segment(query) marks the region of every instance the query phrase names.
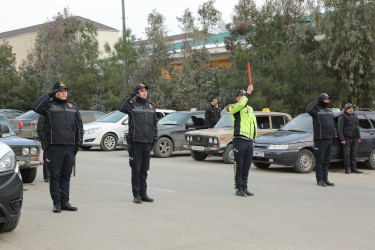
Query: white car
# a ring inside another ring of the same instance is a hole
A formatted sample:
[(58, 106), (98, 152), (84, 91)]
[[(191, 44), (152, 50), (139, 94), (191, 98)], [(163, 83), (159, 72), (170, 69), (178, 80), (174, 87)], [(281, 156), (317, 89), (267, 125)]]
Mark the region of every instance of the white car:
[[(100, 146), (101, 150), (108, 151), (115, 150), (118, 145), (123, 145), (125, 133), (128, 131), (128, 115), (119, 111), (114, 111), (102, 117), (94, 122), (88, 123), (83, 125), (84, 130), (83, 143), (81, 146), (82, 149), (87, 150), (94, 146)], [(158, 119), (163, 117), (172, 112), (176, 112), (174, 110), (156, 109)]]

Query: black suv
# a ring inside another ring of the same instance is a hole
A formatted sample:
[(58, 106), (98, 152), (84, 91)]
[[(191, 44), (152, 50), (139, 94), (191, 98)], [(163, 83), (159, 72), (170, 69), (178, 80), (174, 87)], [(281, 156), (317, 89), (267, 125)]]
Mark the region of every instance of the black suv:
[[(296, 172), (303, 173), (310, 173), (314, 168), (315, 162), (313, 152), (313, 128), (311, 115), (304, 113), (297, 116), (278, 131), (262, 135), (257, 138), (255, 144), (253, 158), (254, 165), (259, 168), (267, 168), (272, 164), (292, 166)], [(370, 169), (375, 169), (375, 112), (367, 111), (356, 111), (359, 121), (361, 137), (361, 142), (358, 147), (357, 161), (365, 161), (366, 166)], [(331, 154), (331, 162), (343, 162), (342, 147), (337, 134), (337, 129), (338, 117), (342, 112), (334, 112), (336, 127), (336, 133)]]
[[(23, 198), (23, 187), (22, 182), (14, 152), (12, 150), (9, 146), (4, 143), (0, 141), (0, 232), (9, 232), (13, 230), (17, 227), (21, 213), (21, 210)], [(5, 134), (9, 132), (7, 125), (0, 124), (0, 138), (2, 138), (4, 133)]]

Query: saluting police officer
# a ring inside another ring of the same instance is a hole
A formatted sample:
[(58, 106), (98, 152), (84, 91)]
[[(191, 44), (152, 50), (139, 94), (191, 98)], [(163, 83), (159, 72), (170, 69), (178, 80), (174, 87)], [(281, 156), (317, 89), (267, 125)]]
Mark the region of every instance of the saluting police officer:
[(231, 114), (233, 125), (233, 140), (234, 162), (235, 181), (234, 184), (236, 191), (236, 195), (245, 197), (254, 195), (248, 191), (248, 176), (252, 160), (253, 152), (253, 145), (257, 135), (257, 125), (255, 116), (252, 108), (247, 103), (253, 90), (253, 84), (249, 84), (247, 91), (241, 90), (236, 93), (237, 103), (229, 105), (229, 111)]
[[(132, 176), (131, 180), (132, 184), (133, 202), (139, 204), (143, 201), (148, 202), (153, 202), (154, 200), (147, 195), (147, 178), (150, 162), (150, 153), (158, 137), (157, 126), (157, 121), (155, 105), (147, 99), (148, 95), (148, 87), (143, 84), (137, 84), (134, 89), (133, 93), (125, 97), (119, 104), (117, 109), (122, 112), (128, 114), (129, 118), (128, 127), (129, 125), (129, 131), (127, 139), (129, 155), (129, 164), (132, 170)], [(130, 100), (136, 96), (134, 101)]]
[(46, 137), (48, 141), (47, 157), (48, 167), (50, 174), (50, 193), (54, 204), (53, 209), (53, 213), (60, 213), (61, 210), (76, 211), (77, 207), (72, 206), (69, 202), (70, 184), (70, 178), (75, 161), (75, 157), (83, 140), (83, 123), (77, 106), (73, 103), (67, 100), (68, 90), (67, 86), (60, 80), (53, 85), (53, 91), (45, 94), (38, 98), (32, 105), (32, 110), (45, 117), (45, 127)]

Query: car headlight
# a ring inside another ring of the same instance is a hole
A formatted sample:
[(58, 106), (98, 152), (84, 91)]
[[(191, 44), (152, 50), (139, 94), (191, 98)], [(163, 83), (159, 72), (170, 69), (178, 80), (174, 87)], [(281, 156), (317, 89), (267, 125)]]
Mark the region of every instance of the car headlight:
[(209, 143), (212, 144), (213, 139), (211, 138), (209, 138)]
[(0, 172), (10, 171), (15, 169), (16, 165), (16, 160), (15, 156), (13, 152), (10, 152), (8, 153), (0, 159)]
[(24, 155), (28, 155), (30, 151), (29, 148), (24, 148), (23, 147), (22, 152), (23, 157)]
[(101, 130), (101, 127), (96, 127), (88, 129), (85, 133), (90, 134), (94, 134), (100, 130)]
[(288, 150), (289, 145), (285, 144), (287, 145), (271, 145), (273, 144), (269, 145), (268, 149), (279, 150)]
[(213, 142), (214, 144), (218, 144), (218, 139), (216, 138), (214, 138)]
[(34, 147), (30, 149), (30, 154), (32, 155), (36, 155), (38, 151), (36, 147), (35, 149)]

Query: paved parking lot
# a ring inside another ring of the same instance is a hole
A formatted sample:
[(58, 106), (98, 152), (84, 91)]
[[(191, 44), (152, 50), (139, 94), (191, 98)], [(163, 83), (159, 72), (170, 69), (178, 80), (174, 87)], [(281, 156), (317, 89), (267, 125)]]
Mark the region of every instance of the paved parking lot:
[(24, 201), (20, 223), (14, 232), (0, 234), (0, 249), (375, 249), (373, 234), (375, 222), (375, 171), (366, 170), (364, 175), (345, 175), (342, 168), (330, 168), (329, 179), (337, 186), (324, 188), (316, 186), (314, 174), (296, 174), (289, 168), (277, 167), (266, 170), (258, 169), (252, 166), (249, 178), (249, 190), (255, 193), (254, 197), (239, 197), (234, 195), (232, 166), (223, 164), (220, 157), (211, 157), (203, 162), (194, 161), (188, 153), (174, 154), (172, 158), (162, 159), (152, 157), (149, 175), (149, 196), (155, 199), (154, 203), (133, 204), (132, 200), (127, 151), (122, 150), (111, 152), (93, 150), (78, 152), (76, 177), (72, 178), (71, 189), (71, 203), (80, 209), (76, 212), (63, 211), (59, 214), (53, 214), (47, 184), (42, 181), (41, 167), (35, 183), (24, 185)]

